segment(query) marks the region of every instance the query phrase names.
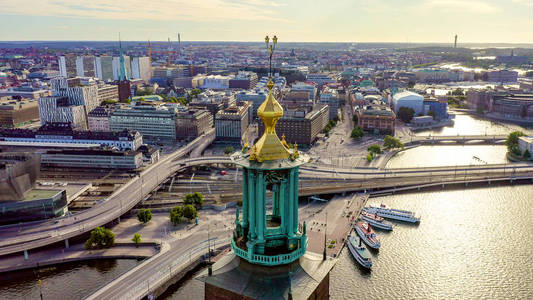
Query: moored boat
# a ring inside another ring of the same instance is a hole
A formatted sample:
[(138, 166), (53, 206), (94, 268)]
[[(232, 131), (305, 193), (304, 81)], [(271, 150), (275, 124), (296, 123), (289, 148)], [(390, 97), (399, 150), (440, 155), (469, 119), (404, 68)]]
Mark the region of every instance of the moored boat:
[(376, 214), (371, 214), (365, 211), (364, 210), (361, 214), (361, 219), (364, 221), (368, 222), (372, 227), (381, 229), (386, 230), (391, 230), (394, 228), (393, 227), (391, 223), (386, 221), (381, 217)]
[(365, 268), (369, 269), (373, 266), (372, 265), (371, 255), (363, 244), (361, 238), (357, 238), (354, 236), (350, 235), (349, 237), (348, 235), (348, 247), (353, 256), (360, 265)]
[(355, 227), (357, 233), (366, 244), (370, 247), (374, 249), (379, 249), (380, 247), (380, 242), (375, 232), (368, 223), (363, 221), (358, 221)]
[(379, 207), (371, 206), (362, 208), (364, 209), (362, 210), (370, 214), (376, 214), (380, 217), (396, 220), (414, 223), (420, 222), (420, 217), (413, 212), (405, 210), (395, 209), (389, 208), (382, 203)]

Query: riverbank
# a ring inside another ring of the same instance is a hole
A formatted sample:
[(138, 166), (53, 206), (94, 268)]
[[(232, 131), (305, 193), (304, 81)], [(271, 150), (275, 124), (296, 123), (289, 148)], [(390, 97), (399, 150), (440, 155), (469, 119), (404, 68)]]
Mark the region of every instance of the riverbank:
[(154, 243), (140, 243), (138, 248), (134, 243), (117, 243), (112, 248), (95, 250), (85, 250), (83, 244), (76, 244), (72, 245), (68, 248), (53, 248), (31, 251), (27, 260), (22, 253), (5, 257), (0, 260), (0, 273), (15, 271), (71, 262), (80, 261), (84, 261), (100, 259), (143, 259), (154, 255), (158, 253), (158, 244)]

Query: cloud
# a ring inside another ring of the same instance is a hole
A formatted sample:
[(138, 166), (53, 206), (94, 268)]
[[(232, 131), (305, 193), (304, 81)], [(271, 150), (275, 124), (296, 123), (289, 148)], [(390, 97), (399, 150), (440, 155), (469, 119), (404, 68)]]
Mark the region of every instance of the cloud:
[(185, 0), (84, 0), (72, 1), (68, 0), (58, 1), (43, 0), (39, 1), (31, 0), (0, 0), (0, 6), (3, 14), (20, 15), (66, 17), (100, 19), (135, 20), (193, 20), (200, 21), (257, 20), (285, 21), (278, 18), (274, 8), (282, 5), (272, 1), (253, 0), (249, 1), (240, 0), (236, 1), (226, 0), (205, 0), (199, 1)]
[(533, 7), (533, 0), (512, 0), (512, 2), (520, 5), (530, 6)]
[(498, 8), (492, 4), (488, 3), (484, 1), (476, 0), (430, 0), (423, 4), (426, 8), (435, 9), (448, 12), (464, 13), (475, 14), (485, 14), (497, 12)]

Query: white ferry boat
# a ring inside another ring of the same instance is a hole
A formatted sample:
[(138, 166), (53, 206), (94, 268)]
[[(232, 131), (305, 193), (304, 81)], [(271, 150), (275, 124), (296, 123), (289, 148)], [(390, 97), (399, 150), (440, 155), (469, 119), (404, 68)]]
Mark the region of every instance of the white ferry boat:
[(371, 256), (369, 252), (363, 244), (361, 238), (357, 238), (354, 236), (350, 235), (349, 237), (348, 235), (348, 247), (353, 256), (360, 265), (365, 268), (369, 269), (372, 267), (372, 263)]
[(364, 221), (368, 222), (372, 227), (390, 231), (393, 230), (393, 226), (390, 222), (386, 221), (381, 217), (376, 214), (371, 214), (365, 211), (362, 211), (361, 215), (361, 219)]
[(363, 208), (363, 212), (364, 211), (370, 214), (376, 214), (381, 217), (385, 218), (414, 223), (420, 222), (420, 217), (415, 214), (414, 212), (403, 210), (389, 208), (382, 204), (378, 207), (371, 206)]
[(379, 249), (380, 247), (380, 242), (375, 232), (374, 231), (367, 222), (366, 222), (361, 221), (356, 224), (355, 228), (357, 233), (364, 242), (370, 247), (374, 249)]

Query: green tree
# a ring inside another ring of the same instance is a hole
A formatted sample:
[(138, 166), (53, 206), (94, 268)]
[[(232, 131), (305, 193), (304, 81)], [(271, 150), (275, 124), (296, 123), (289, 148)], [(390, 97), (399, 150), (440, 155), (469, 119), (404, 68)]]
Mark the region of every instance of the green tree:
[(380, 146), (381, 145), (375, 144), (370, 146), (366, 149), (371, 153), (376, 154), (381, 154), (382, 152), (382, 150)]
[(100, 104), (100, 105), (113, 104), (117, 103), (117, 101), (112, 99), (106, 99), (108, 100), (103, 100)]
[(195, 98), (197, 98), (198, 95), (202, 93), (202, 90), (201, 90), (197, 88), (196, 88), (192, 90), (191, 89), (190, 95)]
[(432, 117), (434, 120), (436, 115), (434, 111), (430, 110), (427, 115)]
[(146, 209), (142, 208), (138, 211), (137, 215), (138, 221), (145, 224), (151, 220), (152, 216), (151, 210), (150, 209)]
[(354, 124), (358, 124), (358, 115), (356, 114), (353, 115), (353, 120)]
[(521, 155), (521, 152), (518, 146), (518, 141), (521, 136), (525, 136), (524, 132), (518, 131), (514, 131), (509, 134), (507, 139), (506, 139), (505, 143), (507, 146), (509, 152), (516, 155)]
[(153, 89), (149, 88), (144, 89), (140, 88), (138, 88), (136, 92), (137, 97), (138, 96), (142, 96), (153, 95), (154, 93)]
[(464, 94), (464, 93), (463, 89), (459, 88), (456, 89), (451, 92), (451, 95), (458, 96), (463, 96)]
[(135, 244), (137, 248), (138, 246), (138, 245), (141, 241), (141, 235), (137, 233), (136, 232), (133, 236), (132, 240)]
[(170, 219), (171, 223), (175, 226), (181, 223), (181, 219), (183, 216), (183, 208), (180, 206), (174, 206), (170, 211)]
[(226, 146), (224, 149), (224, 153), (227, 155), (233, 153), (234, 151), (234, 147), (232, 146)]
[(182, 105), (186, 105), (191, 101), (189, 101), (184, 97), (180, 97), (176, 100), (178, 100), (178, 104), (179, 103)]
[(89, 250), (92, 249), (98, 249), (109, 248), (113, 246), (115, 242), (115, 237), (113, 233), (108, 229), (101, 227), (97, 227), (91, 231), (89, 239), (85, 243), (85, 249)]
[(525, 73), (525, 76), (528, 77), (533, 77), (533, 71), (529, 71)]
[(362, 138), (364, 135), (364, 133), (362, 129), (358, 126), (357, 126), (352, 130), (351, 135), (351, 137), (356, 140)]
[(407, 107), (402, 106), (402, 107), (399, 108), (398, 113), (398, 117), (405, 123), (409, 123), (412, 119), (414, 117), (415, 113), (414, 109)]
[(370, 152), (369, 154), (367, 154), (366, 158), (368, 162), (371, 162), (373, 160), (373, 156)]
[(403, 148), (404, 146), (404, 145), (400, 140), (389, 135), (386, 135), (384, 139), (384, 148), (390, 149), (399, 148)]
[(194, 205), (196, 209), (201, 209), (202, 206), (204, 201), (204, 198), (202, 194), (197, 192), (192, 193), (186, 194), (183, 200), (183, 202), (185, 205), (189, 204)]
[(196, 209), (193, 205), (188, 204), (188, 205), (183, 206), (183, 217), (187, 218), (189, 221), (197, 217), (198, 215), (198, 213)]
[(531, 154), (528, 149), (526, 149), (523, 154), (523, 158), (524, 158), (529, 160), (531, 158)]

